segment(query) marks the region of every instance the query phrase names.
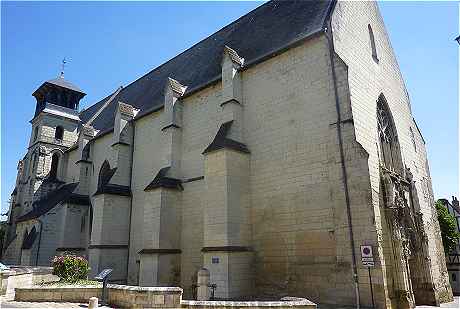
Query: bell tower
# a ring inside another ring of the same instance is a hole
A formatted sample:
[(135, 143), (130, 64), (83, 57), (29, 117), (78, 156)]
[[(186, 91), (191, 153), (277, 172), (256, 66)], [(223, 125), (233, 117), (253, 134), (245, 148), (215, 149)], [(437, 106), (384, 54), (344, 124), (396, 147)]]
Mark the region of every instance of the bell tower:
[(37, 102), (35, 112), (35, 116), (45, 109), (47, 104), (51, 104), (69, 109), (74, 111), (78, 111), (79, 105), (79, 101), (86, 95), (83, 91), (73, 84), (68, 81), (64, 79), (64, 74), (62, 70), (59, 77), (49, 80), (45, 82), (32, 94), (35, 98)]
[(57, 78), (46, 81), (32, 93), (36, 100), (35, 114), (31, 122), (32, 128), (28, 150), (24, 160), (25, 167), (21, 179), (21, 184), (25, 186), (22, 205), (24, 213), (31, 209), (34, 202), (50, 191), (60, 186), (63, 182), (72, 181), (72, 179), (66, 179), (63, 155), (66, 150), (75, 144), (78, 138), (77, 130), (80, 122), (78, 109), (80, 100), (87, 94), (64, 78), (64, 72), (63, 67), (60, 74)]

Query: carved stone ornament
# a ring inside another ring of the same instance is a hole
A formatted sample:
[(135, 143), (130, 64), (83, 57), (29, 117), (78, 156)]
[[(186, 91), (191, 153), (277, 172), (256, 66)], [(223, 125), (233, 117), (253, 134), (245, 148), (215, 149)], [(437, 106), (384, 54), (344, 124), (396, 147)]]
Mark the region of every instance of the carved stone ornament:
[(39, 155), (42, 156), (46, 156), (47, 152), (46, 147), (42, 146), (40, 146), (39, 149)]
[(95, 136), (95, 129), (91, 126), (87, 125), (83, 125), (81, 130), (82, 130), (83, 137), (84, 136), (91, 138)]
[(122, 102), (117, 103), (119, 104), (118, 107), (121, 114), (126, 115), (130, 117), (133, 117), (134, 115), (134, 111), (133, 106), (130, 105)]
[[(382, 177), (385, 193), (385, 203), (387, 216), (393, 232), (392, 237), (401, 244), (402, 253), (405, 257), (409, 258), (413, 252), (418, 252), (422, 248), (426, 235), (424, 235), (423, 223), (421, 215), (413, 212), (407, 197), (410, 193), (409, 192), (412, 181), (412, 175), (409, 169), (406, 173), (406, 180), (387, 171), (383, 171), (381, 177)], [(411, 180), (408, 187), (407, 181)]]

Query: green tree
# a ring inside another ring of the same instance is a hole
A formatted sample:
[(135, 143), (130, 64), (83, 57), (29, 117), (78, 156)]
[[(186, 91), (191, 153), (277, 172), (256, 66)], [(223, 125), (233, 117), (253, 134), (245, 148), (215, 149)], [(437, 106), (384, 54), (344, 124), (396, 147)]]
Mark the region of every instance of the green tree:
[(457, 230), (455, 218), (451, 215), (443, 204), (438, 200), (435, 205), (437, 210), (438, 219), (440, 226), (441, 233), (444, 250), (446, 255), (452, 252), (455, 248), (458, 242), (460, 235)]

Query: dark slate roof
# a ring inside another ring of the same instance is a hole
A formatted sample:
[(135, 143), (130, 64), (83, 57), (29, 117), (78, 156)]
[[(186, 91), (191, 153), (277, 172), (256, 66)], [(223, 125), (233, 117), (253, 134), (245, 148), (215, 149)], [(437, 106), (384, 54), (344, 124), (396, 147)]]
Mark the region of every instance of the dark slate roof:
[(183, 189), (181, 180), (174, 178), (168, 177), (167, 174), (168, 170), (169, 172), (170, 167), (165, 167), (161, 169), (160, 170), (152, 181), (144, 190), (145, 191), (153, 190), (157, 188), (166, 188), (180, 190), (182, 191)]
[(72, 192), (78, 187), (78, 183), (69, 183), (61, 186), (55, 190), (47, 194), (44, 198), (33, 203), (33, 209), (27, 213), (17, 219), (17, 222), (25, 221), (37, 218), (45, 214), (52, 209), (57, 205), (62, 202), (70, 202), (73, 204), (88, 205), (90, 204), (89, 197), (85, 195), (79, 195)]
[(227, 137), (233, 121), (229, 121), (222, 124), (219, 129), (216, 135), (211, 143), (202, 153), (205, 154), (217, 150), (225, 148), (245, 153), (250, 153), (250, 152), (246, 145)]
[(78, 92), (84, 94), (84, 92), (78, 87), (70, 82), (66, 80), (62, 77), (57, 77), (59, 78), (52, 79), (45, 82), (46, 83), (52, 84)]
[[(188, 87), (184, 96), (212, 82), (219, 80), (221, 76), (221, 61), (225, 44), (234, 50), (246, 60), (243, 68), (262, 60), (269, 56), (286, 49), (297, 42), (323, 30), (326, 19), (333, 5), (334, 0), (316, 1), (307, 1), (303, 0), (283, 1), (279, 0), (269, 2), (257, 8), (205, 39), (123, 88), (117, 96), (98, 116), (92, 124), (95, 129), (105, 132), (113, 127), (116, 105), (119, 100), (131, 105), (140, 110), (139, 116), (162, 107), (164, 102), (163, 93), (168, 77), (174, 78), (183, 85)], [(80, 117), (84, 122), (91, 118), (110, 96), (81, 112)]]

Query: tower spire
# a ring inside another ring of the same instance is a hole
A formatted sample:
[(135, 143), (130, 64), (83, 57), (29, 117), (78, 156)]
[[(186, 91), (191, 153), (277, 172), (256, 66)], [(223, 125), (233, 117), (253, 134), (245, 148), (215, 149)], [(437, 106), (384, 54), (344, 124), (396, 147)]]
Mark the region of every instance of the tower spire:
[(59, 76), (60, 78), (64, 78), (64, 76), (65, 66), (67, 62), (65, 56), (62, 61), (61, 67), (61, 71)]

